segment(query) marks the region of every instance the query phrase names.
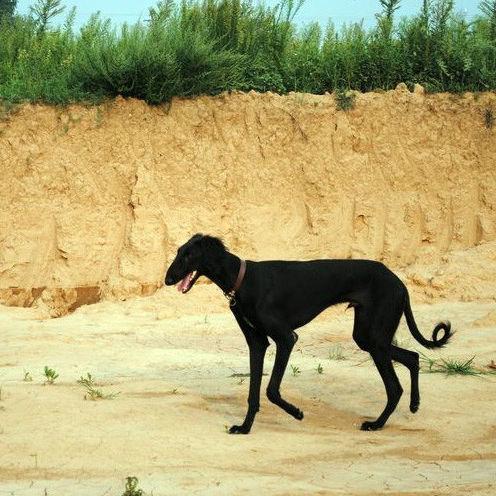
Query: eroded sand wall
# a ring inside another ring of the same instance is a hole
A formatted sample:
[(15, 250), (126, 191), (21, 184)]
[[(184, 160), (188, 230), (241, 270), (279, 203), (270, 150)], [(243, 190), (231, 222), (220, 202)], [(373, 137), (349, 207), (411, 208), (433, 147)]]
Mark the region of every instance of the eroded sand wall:
[[(169, 106), (151, 107), (140, 101), (119, 99), (96, 107), (73, 106), (65, 108), (25, 104), (0, 123), (0, 299), (9, 304), (29, 305), (36, 301), (46, 303), (56, 313), (102, 298), (151, 293), (161, 283), (164, 269), (178, 246), (194, 232), (206, 232), (222, 236), (232, 250), (250, 259), (275, 258), (365, 257), (379, 259), (408, 273), (412, 283), (427, 288), (435, 296), (495, 297), (487, 293), (496, 270), (496, 131), (484, 126), (484, 111), (496, 107), (496, 95), (426, 95), (401, 88), (391, 92), (358, 95), (353, 111), (337, 111), (333, 96), (236, 94), (175, 101)], [(451, 287), (450, 281), (460, 281), (460, 267), (466, 267), (472, 286), (468, 296), (459, 288)], [(437, 271), (439, 289), (432, 280), (432, 270)], [(419, 264), (430, 269), (423, 275)], [(449, 278), (443, 289), (442, 277)]]

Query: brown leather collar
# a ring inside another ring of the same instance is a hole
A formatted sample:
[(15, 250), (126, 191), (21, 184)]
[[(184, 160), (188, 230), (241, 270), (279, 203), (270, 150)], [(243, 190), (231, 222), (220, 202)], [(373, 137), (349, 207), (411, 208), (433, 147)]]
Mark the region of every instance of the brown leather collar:
[(229, 301), (230, 307), (234, 307), (237, 303), (236, 301), (235, 294), (239, 289), (243, 281), (246, 271), (246, 261), (242, 259), (240, 261), (240, 266), (237, 278), (233, 288), (229, 292), (223, 293)]
[(233, 288), (230, 292), (232, 294), (238, 291), (243, 281), (246, 271), (246, 261), (242, 259), (240, 261), (240, 267), (237, 278), (235, 284)]

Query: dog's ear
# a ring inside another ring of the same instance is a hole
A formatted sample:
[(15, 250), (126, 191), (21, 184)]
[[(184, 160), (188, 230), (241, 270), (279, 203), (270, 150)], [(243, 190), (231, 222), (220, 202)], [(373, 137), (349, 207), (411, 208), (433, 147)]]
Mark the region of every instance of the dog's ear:
[(222, 240), (219, 238), (207, 235), (203, 235), (201, 239), (201, 245), (204, 250), (209, 253), (214, 252), (222, 251), (226, 251), (226, 248)]

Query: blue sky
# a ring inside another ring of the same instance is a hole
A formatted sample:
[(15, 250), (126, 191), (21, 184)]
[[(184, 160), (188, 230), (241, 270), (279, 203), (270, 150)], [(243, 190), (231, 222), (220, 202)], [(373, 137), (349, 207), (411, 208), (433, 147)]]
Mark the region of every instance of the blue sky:
[[(297, 18), (298, 23), (305, 24), (312, 21), (318, 21), (325, 25), (330, 17), (336, 25), (363, 20), (365, 24), (369, 26), (373, 24), (375, 19), (374, 14), (380, 10), (379, 0), (306, 0), (306, 1)], [(111, 18), (114, 23), (119, 24), (125, 22), (131, 23), (148, 17), (148, 7), (155, 5), (157, 1), (137, 0), (66, 0), (67, 11), (72, 5), (77, 7), (76, 26), (82, 25), (92, 13), (100, 10), (103, 16)], [(456, 10), (465, 13), (469, 19), (478, 13), (479, 0), (455, 0)], [(399, 16), (411, 15), (418, 12), (423, 0), (402, 0)], [(27, 13), (33, 1), (29, 0), (18, 0), (18, 9), (19, 13)], [(264, 4), (271, 5), (277, 4), (278, 0), (266, 0)]]

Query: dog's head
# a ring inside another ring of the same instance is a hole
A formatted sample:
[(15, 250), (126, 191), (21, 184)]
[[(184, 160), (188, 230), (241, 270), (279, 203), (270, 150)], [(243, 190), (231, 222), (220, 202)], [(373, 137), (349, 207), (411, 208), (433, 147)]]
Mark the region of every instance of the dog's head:
[(208, 268), (212, 263), (212, 258), (221, 251), (224, 252), (225, 248), (221, 240), (212, 236), (196, 234), (184, 244), (178, 248), (176, 256), (167, 270), (164, 283), (168, 286), (177, 284), (178, 291), (185, 293), (189, 291), (201, 275), (208, 275)]

